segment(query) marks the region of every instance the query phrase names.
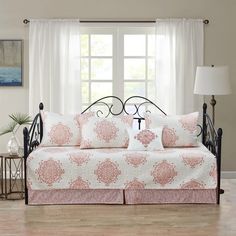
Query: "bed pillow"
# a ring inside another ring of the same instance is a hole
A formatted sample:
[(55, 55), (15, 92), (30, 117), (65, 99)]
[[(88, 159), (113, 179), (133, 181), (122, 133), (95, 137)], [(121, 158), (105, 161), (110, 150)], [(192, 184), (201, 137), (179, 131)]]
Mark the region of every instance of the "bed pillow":
[(146, 128), (155, 128), (161, 126), (163, 126), (162, 142), (164, 147), (175, 147), (198, 146), (197, 133), (197, 125), (199, 114), (198, 112), (188, 114), (184, 115), (168, 116), (166, 116), (154, 113), (145, 114), (145, 118)]
[(162, 133), (163, 127), (159, 127), (154, 129), (134, 130), (132, 129), (127, 129), (129, 136), (129, 141), (128, 150), (139, 151), (157, 151), (164, 150), (162, 143)]
[(79, 119), (81, 127), (81, 144), (80, 148), (99, 148), (122, 147), (128, 147), (128, 137), (127, 128), (132, 127), (133, 121), (133, 115), (128, 115), (126, 116), (114, 117), (108, 118), (92, 117), (86, 122), (81, 122), (81, 119)]
[(41, 144), (41, 146), (78, 146), (80, 145), (81, 135), (79, 121), (79, 117), (81, 121), (86, 120), (91, 116), (94, 116), (94, 112), (90, 112), (85, 114), (65, 115), (63, 115), (56, 113), (44, 111), (41, 111), (41, 115), (43, 122), (43, 136)]

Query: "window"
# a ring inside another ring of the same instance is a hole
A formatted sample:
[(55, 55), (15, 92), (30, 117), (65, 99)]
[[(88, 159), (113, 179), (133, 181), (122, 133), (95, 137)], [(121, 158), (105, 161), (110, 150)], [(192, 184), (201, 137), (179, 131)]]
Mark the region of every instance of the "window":
[(114, 95), (124, 99), (134, 95), (139, 95), (153, 99), (155, 95), (154, 76), (155, 78), (154, 41), (154, 27), (140, 27), (120, 26), (106, 27), (96, 25), (96, 27), (88, 27), (83, 26), (81, 32), (81, 69), (82, 91), (82, 101), (84, 108), (88, 106), (92, 102), (106, 95)]

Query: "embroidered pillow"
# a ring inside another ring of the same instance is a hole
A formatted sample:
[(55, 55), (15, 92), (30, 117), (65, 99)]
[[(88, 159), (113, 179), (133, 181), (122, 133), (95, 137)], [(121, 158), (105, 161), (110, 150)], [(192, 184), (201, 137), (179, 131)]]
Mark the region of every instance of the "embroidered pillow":
[(114, 117), (108, 118), (92, 117), (86, 122), (81, 122), (80, 117), (79, 120), (81, 127), (81, 144), (80, 148), (95, 148), (118, 147), (128, 147), (128, 134), (126, 128), (131, 127), (133, 123), (133, 115), (128, 115), (126, 116)]
[(145, 114), (145, 118), (146, 128), (155, 128), (161, 126), (163, 126), (163, 130), (162, 141), (164, 147), (171, 147), (198, 146), (197, 135), (197, 125), (199, 114), (198, 112), (188, 114), (184, 115), (169, 116), (165, 116), (153, 113), (154, 114)]
[(83, 120), (87, 120), (89, 116), (94, 116), (94, 112), (89, 112), (85, 114), (66, 115), (62, 115), (57, 113), (42, 111), (41, 114), (43, 122), (43, 136), (41, 144), (41, 146), (76, 146), (80, 145), (81, 135), (80, 131), (79, 118), (83, 121)]
[(162, 132), (163, 128), (161, 127), (157, 127), (159, 128), (151, 129), (137, 130), (127, 129), (129, 136), (129, 141), (128, 150), (139, 151), (157, 151), (164, 150), (162, 143)]

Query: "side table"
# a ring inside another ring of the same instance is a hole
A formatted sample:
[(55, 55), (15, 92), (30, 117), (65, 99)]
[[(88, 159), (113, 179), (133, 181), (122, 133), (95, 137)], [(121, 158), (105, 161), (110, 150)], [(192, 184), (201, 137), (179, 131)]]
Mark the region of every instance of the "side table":
[(4, 178), (2, 178), (3, 183), (4, 187), (4, 191), (5, 199), (12, 200), (23, 199), (24, 197), (24, 183), (23, 174), (24, 168), (23, 170), (24, 162), (24, 158), (16, 155), (12, 156), (7, 153), (4, 153), (0, 155), (2, 157), (1, 160), (3, 161), (4, 171)]

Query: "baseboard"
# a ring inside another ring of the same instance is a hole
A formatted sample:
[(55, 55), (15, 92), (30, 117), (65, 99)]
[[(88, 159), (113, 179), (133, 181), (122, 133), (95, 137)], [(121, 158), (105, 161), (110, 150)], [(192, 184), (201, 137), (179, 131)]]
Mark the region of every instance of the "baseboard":
[(222, 171), (221, 173), (221, 177), (224, 179), (236, 179), (236, 171)]

